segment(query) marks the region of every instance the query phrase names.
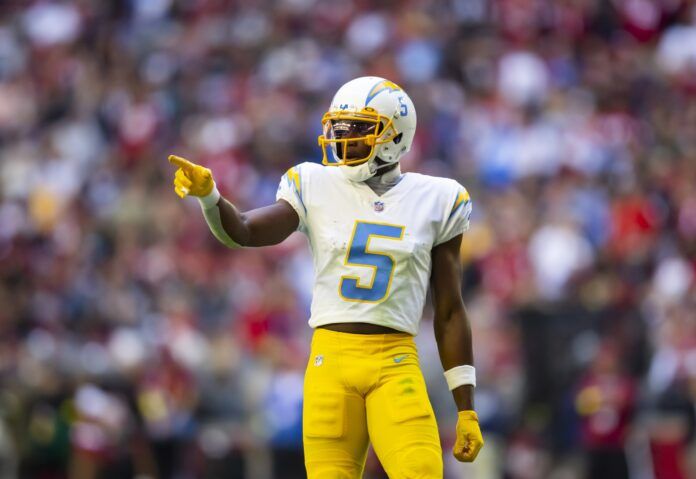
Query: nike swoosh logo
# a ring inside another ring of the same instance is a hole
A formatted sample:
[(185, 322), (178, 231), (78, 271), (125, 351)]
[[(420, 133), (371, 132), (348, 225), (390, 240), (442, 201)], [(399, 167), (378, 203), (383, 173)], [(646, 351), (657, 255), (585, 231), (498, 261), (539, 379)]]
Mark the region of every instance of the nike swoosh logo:
[(393, 361), (396, 363), (400, 363), (409, 356), (406, 354), (401, 356), (395, 357), (394, 356)]

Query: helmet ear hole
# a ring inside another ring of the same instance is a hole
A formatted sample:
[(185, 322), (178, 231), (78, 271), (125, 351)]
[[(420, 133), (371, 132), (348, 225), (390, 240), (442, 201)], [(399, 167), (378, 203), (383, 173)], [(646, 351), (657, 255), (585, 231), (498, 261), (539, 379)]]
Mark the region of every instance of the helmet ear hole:
[(400, 133), (396, 136), (395, 136), (393, 140), (394, 144), (399, 144), (403, 136), (403, 133)]

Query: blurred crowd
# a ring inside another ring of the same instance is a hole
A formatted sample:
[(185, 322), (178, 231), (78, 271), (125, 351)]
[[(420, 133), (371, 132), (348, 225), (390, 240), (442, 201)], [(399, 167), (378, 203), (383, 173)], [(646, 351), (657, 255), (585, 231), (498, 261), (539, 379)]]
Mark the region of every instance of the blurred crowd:
[[(475, 400), (487, 443), (474, 465), (459, 465), (450, 455), (457, 412), (441, 373), (428, 306), (417, 343), (441, 431), (447, 478), (497, 479), (576, 478), (686, 479), (695, 476), (696, 330), (696, 2), (689, 0), (266, 0), (14, 0), (0, 2), (0, 478), (302, 478), (301, 422), (302, 382), (311, 331), (307, 324), (313, 274), (308, 243), (299, 233), (274, 248), (227, 251), (209, 233), (196, 202), (175, 197), (167, 154), (175, 153), (212, 168), (221, 192), (244, 210), (272, 203), (281, 174), (295, 163), (319, 160), (320, 119), (337, 87), (351, 78), (367, 74), (385, 77), (403, 86), (416, 103), (419, 122), (413, 149), (402, 169), (455, 178), (469, 189), (475, 207), (462, 252), (465, 276), (464, 296), (472, 322), (479, 384)], [(365, 478), (385, 478), (372, 454)]]

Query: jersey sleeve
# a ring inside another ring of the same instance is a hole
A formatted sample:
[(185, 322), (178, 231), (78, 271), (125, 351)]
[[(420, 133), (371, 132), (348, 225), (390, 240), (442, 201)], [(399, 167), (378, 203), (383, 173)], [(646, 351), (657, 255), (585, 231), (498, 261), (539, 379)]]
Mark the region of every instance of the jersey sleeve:
[(435, 245), (443, 243), (468, 230), (469, 226), (472, 209), (472, 204), (470, 196), (467, 190), (457, 182), (454, 193), (450, 197), (445, 210), (445, 214), (437, 239), (436, 237)]
[(306, 193), (308, 181), (309, 170), (301, 164), (289, 169), (281, 178), (276, 195), (276, 200), (284, 200), (290, 204), (296, 212), (299, 218), (299, 221), (297, 230), (306, 233), (307, 231), (307, 211), (303, 197)]

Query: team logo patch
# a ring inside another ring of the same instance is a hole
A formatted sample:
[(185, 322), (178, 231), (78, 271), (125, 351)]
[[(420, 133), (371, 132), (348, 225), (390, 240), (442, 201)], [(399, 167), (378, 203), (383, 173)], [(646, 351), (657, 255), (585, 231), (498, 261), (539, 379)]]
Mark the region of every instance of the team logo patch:
[(375, 201), (373, 205), (376, 212), (381, 212), (384, 210), (385, 204), (381, 201)]
[(390, 92), (403, 90), (399, 86), (392, 82), (387, 80), (383, 80), (378, 83), (372, 87), (366, 99), (365, 103), (366, 107), (370, 102), (373, 99), (380, 93), (384, 91), (390, 91)]
[(323, 355), (317, 355), (314, 360), (314, 366), (321, 366), (323, 363)]

